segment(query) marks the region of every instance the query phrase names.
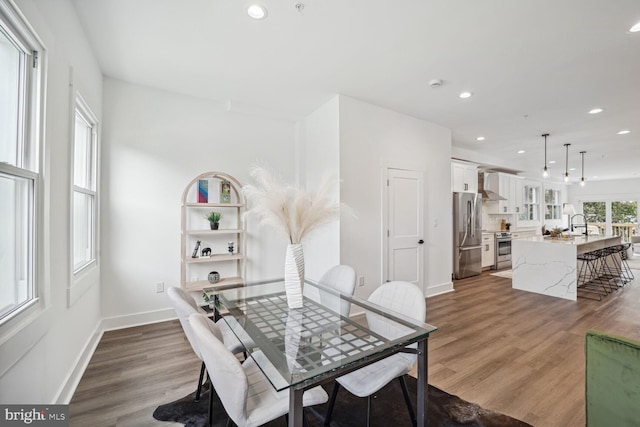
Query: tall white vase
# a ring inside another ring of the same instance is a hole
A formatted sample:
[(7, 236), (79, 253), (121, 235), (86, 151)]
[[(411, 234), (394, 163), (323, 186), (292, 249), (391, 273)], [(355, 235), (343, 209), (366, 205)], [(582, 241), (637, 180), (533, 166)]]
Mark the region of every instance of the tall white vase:
[(289, 308), (301, 308), (303, 304), (304, 264), (304, 257), (302, 244), (289, 244), (287, 248), (285, 259), (285, 272), (284, 276), (285, 280), (285, 286), (287, 301)]

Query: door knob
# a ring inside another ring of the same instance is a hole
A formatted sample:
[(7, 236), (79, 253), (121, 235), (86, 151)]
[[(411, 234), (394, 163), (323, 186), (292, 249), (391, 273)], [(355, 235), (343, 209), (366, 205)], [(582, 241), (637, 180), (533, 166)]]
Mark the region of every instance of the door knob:
[(421, 238), (418, 242), (418, 244), (424, 244), (424, 240), (422, 239)]

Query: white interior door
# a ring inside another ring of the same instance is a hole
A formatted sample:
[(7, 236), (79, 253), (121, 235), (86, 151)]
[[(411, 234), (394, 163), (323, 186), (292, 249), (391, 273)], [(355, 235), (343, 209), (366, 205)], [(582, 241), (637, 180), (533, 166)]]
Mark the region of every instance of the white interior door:
[(387, 270), (386, 279), (390, 281), (399, 280), (411, 282), (423, 289), (424, 254), (423, 256), (424, 230), (423, 176), (421, 172), (408, 170), (388, 169), (387, 213)]

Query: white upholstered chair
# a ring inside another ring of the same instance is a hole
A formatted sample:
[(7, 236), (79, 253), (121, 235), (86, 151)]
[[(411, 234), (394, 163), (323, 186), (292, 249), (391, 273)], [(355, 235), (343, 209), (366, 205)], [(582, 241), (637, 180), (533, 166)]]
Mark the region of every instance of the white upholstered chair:
[[(221, 332), (215, 323), (202, 314), (193, 314), (188, 318), (210, 376), (212, 384), (226, 411), (231, 420), (238, 426), (247, 427), (259, 426), (289, 413), (289, 390), (276, 391), (254, 361), (253, 356), (248, 358), (241, 364), (238, 360), (223, 344)], [(329, 397), (321, 387), (317, 386), (304, 392), (303, 397), (303, 407), (325, 403)], [(213, 393), (210, 393), (209, 412), (209, 424), (212, 424), (212, 399)]]
[[(196, 313), (206, 314), (197, 304), (191, 295), (181, 288), (175, 287), (169, 287), (167, 292), (172, 305), (175, 310), (184, 332), (194, 352), (202, 362), (196, 395), (196, 402), (200, 398), (202, 383), (204, 378), (205, 368), (205, 364), (197, 345), (188, 319), (191, 314)], [(223, 319), (219, 319), (218, 326), (221, 331), (225, 345), (232, 353), (237, 353), (244, 352), (244, 347)]]
[[(351, 266), (345, 265), (337, 265), (328, 270), (319, 281), (320, 284), (330, 287), (350, 296), (353, 295), (356, 284), (356, 272)], [(326, 292), (320, 291), (320, 303), (340, 313), (340, 316), (349, 317), (350, 305), (349, 301), (340, 300), (333, 295)]]
[[(336, 379), (336, 383), (334, 387), (325, 419), (325, 426), (329, 425), (334, 404), (340, 386), (358, 397), (367, 397), (367, 426), (369, 426), (371, 396), (395, 378), (399, 379), (412, 422), (415, 426), (415, 416), (408, 394), (404, 377), (413, 367), (416, 361), (416, 355), (411, 353), (396, 353), (396, 354), (352, 372)], [(425, 322), (426, 312), (425, 298), (421, 290), (415, 285), (409, 282), (396, 281), (383, 284), (371, 294), (368, 301), (415, 319), (421, 322)], [(385, 337), (392, 337), (399, 332), (393, 330), (397, 328), (394, 323), (387, 321), (379, 315), (367, 312), (367, 321), (370, 329)], [(415, 344), (410, 348), (416, 348)]]

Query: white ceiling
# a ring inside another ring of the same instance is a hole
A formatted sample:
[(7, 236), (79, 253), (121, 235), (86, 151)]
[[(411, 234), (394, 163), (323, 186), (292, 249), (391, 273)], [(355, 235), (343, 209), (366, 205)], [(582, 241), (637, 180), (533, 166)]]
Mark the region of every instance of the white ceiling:
[[(268, 9), (268, 19), (253, 21), (246, 15), (247, 0), (72, 0), (105, 75), (130, 82), (229, 103), (237, 109), (293, 119), (302, 118), (338, 93), (356, 98), (452, 128), (453, 146), (500, 158), (502, 166), (538, 174), (544, 164), (542, 133), (548, 132), (548, 159), (558, 161), (550, 168), (558, 180), (564, 171), (565, 155), (563, 143), (570, 143), (569, 166), (578, 168), (571, 175), (574, 181), (580, 178), (580, 151), (585, 150), (585, 177), (590, 180), (640, 177), (640, 33), (629, 33), (629, 28), (640, 20), (640, 0), (301, 0), (305, 8), (300, 14), (291, 0), (260, 0)], [(433, 78), (441, 78), (445, 85), (434, 90), (428, 83)], [(456, 95), (466, 89), (475, 95), (464, 101)], [(594, 106), (606, 109), (599, 115), (587, 114)], [(632, 130), (629, 135), (616, 135), (622, 129)], [(487, 137), (483, 143), (475, 140), (479, 135)]]

